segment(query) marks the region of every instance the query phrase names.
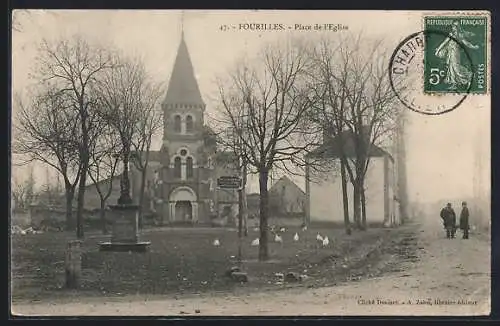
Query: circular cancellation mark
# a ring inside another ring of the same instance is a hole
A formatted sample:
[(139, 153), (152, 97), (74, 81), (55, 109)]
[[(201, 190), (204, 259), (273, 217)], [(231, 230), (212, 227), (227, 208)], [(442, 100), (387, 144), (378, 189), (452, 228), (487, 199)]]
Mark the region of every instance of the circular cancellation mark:
[(418, 113), (429, 115), (439, 115), (452, 111), (462, 104), (470, 92), (474, 76), (471, 74), (468, 82), (468, 86), (460, 92), (451, 88), (447, 92), (433, 93), (424, 93), (425, 64), (424, 60), (425, 50), (424, 46), (425, 38), (431, 35), (447, 38), (452, 42), (457, 44), (459, 49), (463, 50), (471, 68), (470, 71), (474, 71), (471, 58), (464, 46), (452, 36), (441, 31), (426, 30), (411, 34), (402, 41), (395, 49), (390, 59), (389, 68), (389, 78), (391, 87), (398, 98), (407, 108)]

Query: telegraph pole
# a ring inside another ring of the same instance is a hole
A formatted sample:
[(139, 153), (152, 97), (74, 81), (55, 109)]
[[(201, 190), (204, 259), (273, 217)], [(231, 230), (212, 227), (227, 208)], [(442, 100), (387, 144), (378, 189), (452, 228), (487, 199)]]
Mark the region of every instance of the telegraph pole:
[(397, 123), (397, 133), (396, 137), (397, 141), (397, 148), (396, 152), (397, 156), (397, 163), (398, 195), (400, 210), (400, 217), (403, 224), (408, 218), (408, 202), (407, 183), (406, 160), (405, 128), (406, 116), (406, 110), (404, 110), (398, 114)]

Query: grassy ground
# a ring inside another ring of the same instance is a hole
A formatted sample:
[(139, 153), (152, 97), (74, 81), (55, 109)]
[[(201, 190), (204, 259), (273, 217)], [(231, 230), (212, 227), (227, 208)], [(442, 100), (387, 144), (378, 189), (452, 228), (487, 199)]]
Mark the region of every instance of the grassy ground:
[[(228, 292), (238, 289), (255, 289), (269, 287), (283, 287), (275, 284), (274, 273), (291, 271), (310, 276), (309, 283), (319, 285), (351, 277), (349, 270), (357, 265), (396, 230), (377, 228), (347, 236), (342, 228), (313, 228), (303, 232), (298, 227), (289, 229), (282, 235), (284, 244), (269, 242), (270, 262), (257, 262), (258, 247), (253, 247), (249, 244), (258, 236), (258, 232), (250, 229), (248, 237), (243, 238), (243, 270), (248, 272), (250, 283), (238, 285), (225, 276), (225, 271), (236, 264), (238, 238), (236, 230), (213, 228), (166, 228), (145, 230), (141, 236), (141, 240), (151, 241), (150, 251), (146, 253), (102, 253), (98, 251), (98, 243), (110, 239), (97, 233), (86, 235), (82, 265), (82, 289), (76, 293), (64, 289), (64, 262), (66, 242), (74, 238), (74, 234), (65, 232), (12, 236), (12, 301), (40, 300), (52, 298), (68, 298), (73, 295), (96, 296), (117, 296), (135, 294), (187, 294), (219, 291)], [(331, 243), (325, 248), (321, 247), (315, 239), (318, 232), (329, 237)], [(217, 237), (221, 244), (218, 248), (211, 244)], [(299, 242), (292, 241), (296, 231), (300, 236)]]

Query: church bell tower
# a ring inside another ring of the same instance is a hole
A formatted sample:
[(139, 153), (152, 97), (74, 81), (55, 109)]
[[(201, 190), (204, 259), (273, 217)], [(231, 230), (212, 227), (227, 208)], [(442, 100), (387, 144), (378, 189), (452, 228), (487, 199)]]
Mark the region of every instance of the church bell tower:
[(209, 160), (205, 146), (204, 127), (204, 114), (206, 106), (202, 98), (195, 75), (183, 32), (181, 38), (165, 98), (161, 104), (164, 116), (163, 121), (164, 125), (161, 155), (161, 168), (163, 215), (170, 222), (197, 222), (206, 215), (205, 208), (209, 191), (205, 188), (209, 187), (208, 181), (211, 170), (207, 163)]

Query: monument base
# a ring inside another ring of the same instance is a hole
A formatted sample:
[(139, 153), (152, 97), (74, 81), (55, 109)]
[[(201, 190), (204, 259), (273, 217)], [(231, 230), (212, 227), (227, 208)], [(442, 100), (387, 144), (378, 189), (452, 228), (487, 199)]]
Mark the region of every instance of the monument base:
[(109, 242), (104, 242), (99, 244), (100, 251), (115, 252), (146, 252), (150, 244), (150, 242), (139, 241), (138, 228), (138, 214), (139, 205), (126, 204), (124, 205), (109, 205), (111, 210), (110, 212), (113, 222), (112, 234)]
[(104, 252), (138, 252), (143, 253), (147, 251), (151, 243), (142, 241), (143, 242), (132, 242), (128, 243), (124, 242), (104, 242), (99, 244), (99, 251)]

